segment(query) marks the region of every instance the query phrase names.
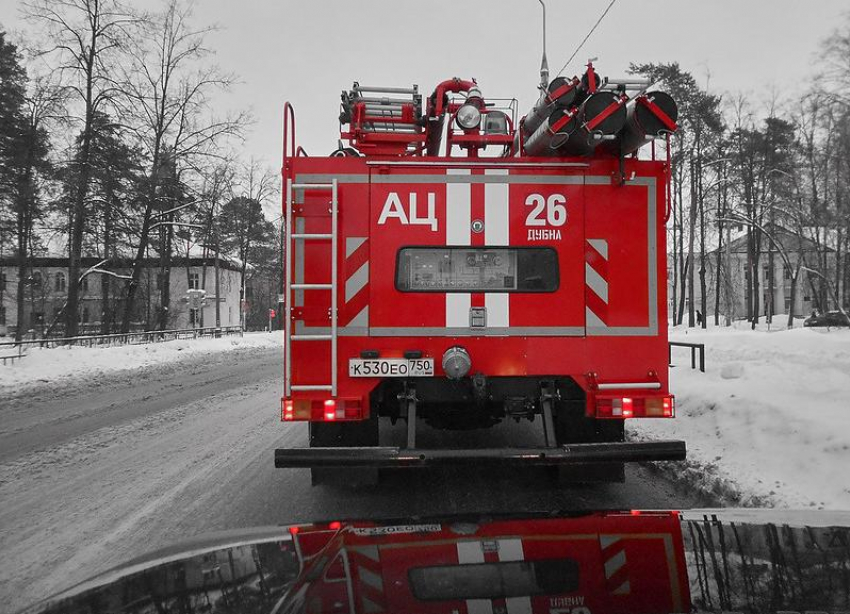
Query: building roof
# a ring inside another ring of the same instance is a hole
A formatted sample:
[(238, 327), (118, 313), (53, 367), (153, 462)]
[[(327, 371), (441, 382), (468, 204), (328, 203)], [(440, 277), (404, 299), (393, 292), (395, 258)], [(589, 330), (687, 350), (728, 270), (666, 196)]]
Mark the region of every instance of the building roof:
[[(817, 251), (817, 245), (813, 240), (803, 237), (780, 226), (776, 225), (767, 228), (769, 233), (785, 252), (793, 253), (804, 252), (813, 252)], [(732, 240), (728, 248), (733, 253), (747, 253), (747, 237), (746, 233)], [(761, 252), (766, 254), (775, 245), (766, 237), (762, 239)], [(831, 252), (835, 250), (822, 244), (821, 251)], [(724, 246), (719, 249), (726, 251), (728, 247)], [(716, 248), (709, 253), (716, 254), (717, 250)]]
[[(201, 257), (191, 257), (171, 256), (171, 267), (176, 268), (190, 266), (194, 267), (209, 266), (215, 266), (216, 257), (212, 255), (205, 258)], [(68, 257), (47, 256), (45, 257), (34, 257), (28, 258), (28, 264), (34, 268), (45, 268), (49, 267), (64, 268), (68, 267)], [(129, 259), (114, 259), (107, 262), (103, 267), (109, 269), (127, 269), (131, 268), (133, 260)], [(240, 272), (240, 262), (221, 255), (218, 260), (221, 268)], [(81, 260), (80, 268), (90, 268), (101, 262), (101, 258), (85, 256)], [(18, 267), (18, 258), (14, 256), (5, 256), (0, 259), (0, 267)], [(145, 268), (158, 268), (161, 263), (160, 258), (146, 258), (143, 263)]]

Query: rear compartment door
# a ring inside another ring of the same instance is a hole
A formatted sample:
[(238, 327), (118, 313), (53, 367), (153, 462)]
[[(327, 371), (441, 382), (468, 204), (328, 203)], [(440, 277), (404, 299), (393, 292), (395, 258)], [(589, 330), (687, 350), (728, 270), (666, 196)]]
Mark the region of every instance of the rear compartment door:
[(372, 168), (370, 176), (370, 226), (371, 246), (369, 331), (372, 336), (585, 336), (584, 168), (484, 168), (471, 166), (392, 166)]

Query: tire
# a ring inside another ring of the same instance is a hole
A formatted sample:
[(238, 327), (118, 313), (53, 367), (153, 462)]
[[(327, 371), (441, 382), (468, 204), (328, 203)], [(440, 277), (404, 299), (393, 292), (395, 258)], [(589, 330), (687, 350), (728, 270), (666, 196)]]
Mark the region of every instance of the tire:
[[(590, 418), (585, 415), (585, 401), (579, 400), (562, 401), (556, 405), (555, 426), (555, 438), (558, 445), (577, 443), (600, 443), (624, 441), (624, 420), (605, 420)], [(603, 463), (588, 463), (577, 465), (566, 465), (553, 468), (559, 482), (567, 484), (596, 483), (621, 483), (625, 481), (625, 464), (620, 462), (607, 462)]]
[[(353, 422), (311, 422), (309, 426), (309, 444), (311, 448), (322, 447), (377, 447), (379, 442), (378, 419), (376, 412), (366, 420)], [(312, 468), (311, 473), (312, 486), (321, 485), (355, 487), (378, 484), (378, 468)]]

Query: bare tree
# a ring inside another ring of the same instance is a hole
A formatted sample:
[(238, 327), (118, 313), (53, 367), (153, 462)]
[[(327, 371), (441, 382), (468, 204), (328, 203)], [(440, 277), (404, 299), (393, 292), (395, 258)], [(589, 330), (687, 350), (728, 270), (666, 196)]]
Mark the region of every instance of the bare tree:
[(55, 70), (59, 83), (67, 91), (73, 106), (70, 113), (82, 125), (80, 140), (71, 162), (75, 172), (75, 178), (69, 211), (69, 278), (67, 307), (65, 311), (66, 335), (75, 336), (78, 329), (80, 263), (82, 256), (84, 234), (87, 226), (87, 199), (91, 175), (90, 160), (96, 115), (123, 93), (115, 80), (115, 60), (126, 47), (130, 28), (137, 22), (120, 0), (35, 0), (25, 5), (26, 14), (31, 19), (42, 24), (52, 45), (44, 54), (56, 57)]
[(163, 12), (151, 18), (134, 52), (136, 60), (128, 71), (125, 80), (130, 102), (129, 113), (139, 118), (136, 132), (149, 160), (140, 233), (130, 281), (127, 285), (125, 309), (122, 320), (122, 331), (129, 331), (156, 206), (164, 203), (160, 199), (166, 150), (177, 168), (188, 159), (198, 157), (216, 158), (215, 146), (222, 137), (238, 134), (246, 119), (245, 114), (221, 120), (207, 116), (210, 92), (231, 86), (232, 78), (223, 74), (214, 66), (201, 64), (210, 54), (204, 43), (206, 36), (213, 31), (212, 27), (195, 28), (191, 23), (192, 5), (178, 0), (169, 0)]

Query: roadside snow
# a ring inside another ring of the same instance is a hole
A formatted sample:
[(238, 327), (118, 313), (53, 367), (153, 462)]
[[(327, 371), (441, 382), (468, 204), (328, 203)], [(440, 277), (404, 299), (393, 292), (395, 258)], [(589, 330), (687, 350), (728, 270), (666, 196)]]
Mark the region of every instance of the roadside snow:
[(796, 329), (769, 332), (718, 328), (671, 330), (671, 340), (706, 344), (706, 374), (690, 368), (689, 350), (675, 348), (670, 386), (677, 399), (677, 419), (633, 421), (629, 428), (635, 438), (680, 438), (686, 440), (689, 460), (685, 467), (670, 464), (668, 470), (706, 490), (739, 504), (821, 508), (850, 510), (850, 330)]
[(13, 393), (18, 394), (29, 389), (49, 384), (53, 386), (80, 380), (97, 379), (106, 374), (145, 368), (181, 361), (214, 353), (228, 352), (236, 350), (269, 349), (282, 346), (282, 332), (266, 333), (247, 333), (243, 337), (233, 336), (179, 340), (142, 345), (132, 345), (113, 347), (62, 347), (46, 349), (32, 348), (23, 359), (4, 366), (0, 365), (0, 399)]

